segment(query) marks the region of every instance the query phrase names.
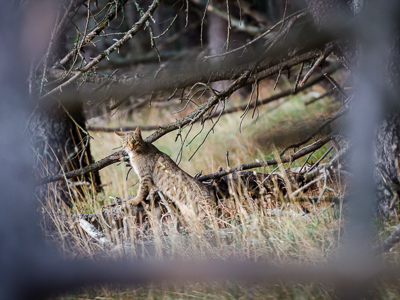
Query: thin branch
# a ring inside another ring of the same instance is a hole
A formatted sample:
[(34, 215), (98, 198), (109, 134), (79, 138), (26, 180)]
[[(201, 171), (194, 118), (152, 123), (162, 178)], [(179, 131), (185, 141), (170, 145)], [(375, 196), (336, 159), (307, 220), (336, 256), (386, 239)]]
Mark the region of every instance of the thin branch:
[(318, 160), (309, 170), (306, 171), (309, 172), (310, 172), (317, 167), (322, 160), (333, 150), (333, 146), (331, 146)]
[(227, 52), (223, 53), (204, 57), (205, 60), (218, 57), (225, 56), (240, 50), (245, 49), (252, 44), (264, 37), (268, 34), (270, 33), (285, 21), (294, 17), (298, 18), (302, 17), (306, 15), (306, 10), (304, 9), (292, 14), (274, 25), (259, 36), (247, 43), (246, 44)]
[[(83, 39), (82, 43), (79, 48), (83, 47), (92, 41), (95, 37), (99, 35), (103, 30), (110, 22), (110, 21), (114, 19), (118, 12), (126, 4), (127, 0), (122, 0), (120, 4), (120, 5), (113, 6), (113, 7), (103, 19), (93, 30), (83, 37)], [(66, 64), (77, 54), (78, 50), (77, 46), (67, 54), (64, 58), (59, 61), (59, 64), (62, 66)]]
[(331, 83), (343, 96), (347, 98), (348, 97), (347, 95), (337, 82), (328, 74), (324, 74), (325, 76)]
[[(54, 26), (48, 46), (44, 59), (43, 68), (43, 72), (40, 84), (39, 93), (39, 95), (41, 95), (43, 90), (43, 86), (46, 80), (46, 74), (48, 61), (54, 40), (57, 34), (57, 28), (59, 28), (59, 26)], [(55, 24), (56, 25), (58, 24), (60, 16), (61, 6), (60, 4), (60, 7), (57, 13)], [(62, 19), (66, 20), (64, 19), (65, 15), (67, 15), (69, 11), (67, 10), (64, 15)], [(69, 9), (74, 1), (75, 0), (71, 0)]]
[(310, 152), (310, 154), (304, 162), (301, 167), (299, 171), (299, 173), (301, 173), (303, 169), (311, 157), (315, 152), (314, 150), (311, 154)]
[(332, 48), (330, 47), (329, 47), (324, 51), (323, 55), (320, 56), (313, 66), (307, 73), (304, 77), (300, 84), (300, 87), (304, 85), (306, 82), (311, 76), (320, 65), (321, 67), (321, 65), (330, 54), (332, 52)]
[(201, 22), (200, 38), (200, 42), (202, 49), (203, 47), (203, 34), (204, 22), (208, 8), (208, 7), (210, 4), (210, 0), (207, 0), (207, 1), (203, 15)]
[(194, 156), (200, 148), (204, 143), (208, 136), (213, 130), (219, 121), (222, 114), (225, 108), (225, 101), (222, 101), (223, 105), (223, 107), (220, 113), (219, 114), (218, 119), (216, 121), (207, 133), (203, 140), (200, 144), (196, 149), (189, 159), (188, 161), (190, 161)]
[[(307, 89), (316, 84), (325, 78), (325, 76), (321, 74), (308, 82), (307, 84), (302, 87), (298, 88), (295, 92), (291, 89), (275, 94), (272, 96), (262, 100), (257, 103), (257, 106), (265, 105), (274, 101), (291, 95), (295, 95)], [(244, 111), (247, 107), (247, 105), (250, 109), (255, 107), (256, 103), (253, 103), (248, 106), (247, 104), (246, 104), (236, 107), (229, 108), (224, 110), (223, 115), (228, 114), (240, 111)], [(341, 66), (334, 66), (326, 71), (326, 73), (333, 73), (338, 70)], [(213, 118), (218, 116), (219, 115), (215, 112), (212, 116)]]
[(281, 78), (282, 70), (283, 69), (280, 69), (276, 80), (274, 85), (273, 90), (275, 90), (279, 82), (280, 76)]
[(159, 4), (159, 0), (154, 0), (152, 4), (147, 11), (143, 16), (121, 39), (117, 41), (107, 49), (102, 52), (94, 58), (86, 65), (78, 71), (76, 72), (74, 76), (62, 84), (52, 90), (39, 99), (42, 99), (62, 90), (62, 88), (68, 85), (74, 81), (90, 69), (96, 65), (102, 60), (107, 57), (113, 52), (118, 49), (129, 40), (133, 38), (133, 37), (143, 26), (151, 16)]
[(303, 140), (297, 143), (290, 145), (286, 147), (281, 151), (280, 156), (281, 156), (288, 150), (292, 148), (296, 148), (308, 142), (319, 133), (327, 126), (334, 121), (345, 114), (350, 110), (346, 109), (342, 109), (333, 117), (327, 120), (315, 131), (306, 138)]
[(298, 87), (299, 82), (303, 71), (304, 65), (304, 63), (302, 63), (300, 67), (300, 69), (295, 81), (294, 87), (293, 91), (294, 89), (294, 92), (296, 92)]
[[(224, 91), (217, 97), (214, 95), (205, 103), (196, 108), (196, 110), (179, 120), (173, 123), (171, 123), (160, 129), (148, 137), (148, 141), (152, 142), (169, 132), (177, 129), (187, 124), (192, 124), (196, 122), (207, 110), (213, 106), (218, 102), (220, 98), (226, 98), (230, 96), (233, 92), (242, 87), (246, 85), (251, 84), (255, 82), (263, 79), (279, 71), (283, 66), (291, 67), (308, 59), (311, 53), (306, 53), (308, 54), (301, 55), (295, 58), (291, 59), (260, 72), (252, 76), (248, 77), (249, 73), (253, 70), (248, 71), (243, 74)], [(288, 93), (291, 94), (292, 90)], [(251, 104), (249, 107), (253, 107)]]
[(231, 25), (231, 17), (229, 7), (229, 0), (226, 0), (227, 14), (227, 21), (228, 25), (227, 30), (226, 49), (227, 52), (229, 50), (230, 34), (232, 28)]

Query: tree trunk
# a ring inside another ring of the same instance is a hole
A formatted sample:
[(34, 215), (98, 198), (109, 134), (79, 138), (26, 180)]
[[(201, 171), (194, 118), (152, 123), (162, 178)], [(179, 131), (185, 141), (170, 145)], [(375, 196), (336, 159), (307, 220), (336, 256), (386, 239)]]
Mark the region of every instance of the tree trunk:
[(400, 143), (399, 145), (400, 137), (400, 118), (399, 114), (392, 114), (385, 119), (377, 130), (375, 146), (375, 163), (377, 167), (376, 174), (376, 178), (378, 186), (379, 210), (383, 213), (388, 212), (391, 207), (391, 203), (394, 198), (395, 194), (400, 192), (397, 188), (399, 185), (399, 152)]
[[(39, 179), (49, 175), (53, 175), (64, 172), (83, 167), (94, 162), (90, 150), (90, 145), (87, 134), (82, 130), (86, 131), (85, 124), (85, 118), (82, 101), (77, 102), (65, 101), (61, 104), (53, 99), (54, 103), (37, 107), (29, 123), (28, 129), (32, 143), (32, 147), (35, 155), (35, 178)], [(39, 198), (51, 197), (55, 200), (63, 200), (67, 205), (71, 205), (71, 201), (75, 198), (65, 181), (42, 186), (37, 189)], [(84, 181), (92, 183), (98, 188), (100, 184), (100, 178), (98, 172), (82, 178), (75, 179), (78, 181)], [(77, 124), (82, 128), (80, 129)]]

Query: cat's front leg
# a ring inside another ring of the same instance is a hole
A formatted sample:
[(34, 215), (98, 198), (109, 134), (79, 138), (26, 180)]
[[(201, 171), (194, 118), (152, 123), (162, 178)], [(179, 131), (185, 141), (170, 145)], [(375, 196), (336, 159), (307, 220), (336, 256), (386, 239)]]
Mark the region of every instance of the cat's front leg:
[(145, 178), (141, 178), (141, 179), (137, 196), (135, 198), (128, 201), (126, 202), (133, 205), (137, 205), (139, 204), (146, 199), (149, 194), (153, 184), (151, 177), (143, 177)]

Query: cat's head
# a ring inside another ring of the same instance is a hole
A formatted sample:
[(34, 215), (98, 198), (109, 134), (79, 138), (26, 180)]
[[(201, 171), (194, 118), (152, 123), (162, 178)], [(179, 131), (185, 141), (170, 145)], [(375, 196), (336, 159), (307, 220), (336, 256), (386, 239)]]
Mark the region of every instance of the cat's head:
[(135, 131), (126, 133), (120, 132), (115, 132), (122, 141), (123, 147), (125, 151), (130, 152), (140, 152), (141, 149), (146, 145), (143, 139), (142, 138), (141, 131), (140, 127), (137, 127)]

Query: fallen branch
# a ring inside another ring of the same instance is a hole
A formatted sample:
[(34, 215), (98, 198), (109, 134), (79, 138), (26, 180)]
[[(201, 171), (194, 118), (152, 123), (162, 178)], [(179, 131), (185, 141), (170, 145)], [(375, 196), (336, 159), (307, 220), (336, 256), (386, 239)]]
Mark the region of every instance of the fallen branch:
[(79, 222), (80, 226), (89, 236), (97, 241), (103, 246), (109, 246), (110, 243), (105, 236), (105, 234), (95, 228), (95, 226), (91, 224), (87, 221), (83, 219), (80, 219)]
[(222, 171), (207, 175), (202, 176), (197, 179), (200, 181), (205, 181), (213, 179), (217, 179), (222, 177), (231, 173), (238, 172), (245, 170), (272, 165), (275, 165), (281, 163), (285, 163), (292, 162), (297, 159), (310, 153), (320, 148), (332, 139), (334, 136), (330, 135), (317, 141), (312, 144), (301, 149), (292, 155), (288, 157), (283, 157), (279, 159), (273, 159), (265, 161), (254, 162), (233, 167)]
[(71, 171), (66, 173), (54, 175), (52, 176), (48, 176), (44, 178), (39, 181), (38, 185), (41, 185), (56, 181), (63, 179), (68, 179), (84, 175), (88, 173), (97, 171), (105, 167), (120, 161), (124, 158), (124, 155), (122, 151), (120, 151), (112, 154), (92, 164), (81, 169)]

